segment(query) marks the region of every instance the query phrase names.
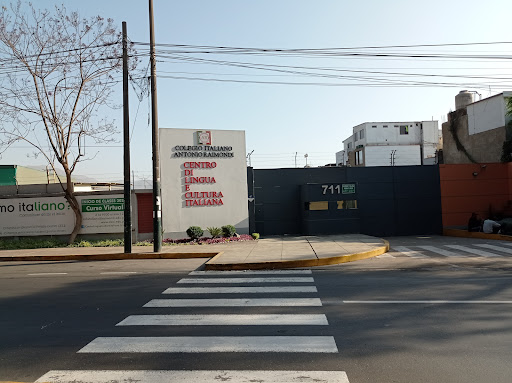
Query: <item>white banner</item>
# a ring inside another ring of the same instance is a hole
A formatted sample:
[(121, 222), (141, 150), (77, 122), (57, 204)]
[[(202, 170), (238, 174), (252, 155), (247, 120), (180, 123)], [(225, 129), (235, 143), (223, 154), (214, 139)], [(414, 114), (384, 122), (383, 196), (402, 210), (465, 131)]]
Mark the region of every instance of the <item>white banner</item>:
[[(60, 235), (67, 235), (72, 232), (75, 220), (73, 211), (64, 197), (34, 197), (34, 198), (0, 199), (0, 237), (17, 236)], [(89, 196), (76, 196), (81, 207), (83, 220), (79, 234), (122, 233), (124, 229), (124, 200), (123, 195), (93, 195)]]

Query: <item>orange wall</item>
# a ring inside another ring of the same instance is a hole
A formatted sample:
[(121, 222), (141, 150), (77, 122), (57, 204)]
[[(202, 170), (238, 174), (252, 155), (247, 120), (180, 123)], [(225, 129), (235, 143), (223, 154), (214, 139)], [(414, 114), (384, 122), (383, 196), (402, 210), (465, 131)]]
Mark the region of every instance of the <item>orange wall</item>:
[(440, 165), (440, 179), (442, 206), (442, 214), (443, 226), (466, 226), (472, 212), (477, 212), (483, 219), (488, 218), (490, 205), (494, 212), (501, 212), (512, 198), (512, 163), (489, 163), (487, 164), (450, 164)]

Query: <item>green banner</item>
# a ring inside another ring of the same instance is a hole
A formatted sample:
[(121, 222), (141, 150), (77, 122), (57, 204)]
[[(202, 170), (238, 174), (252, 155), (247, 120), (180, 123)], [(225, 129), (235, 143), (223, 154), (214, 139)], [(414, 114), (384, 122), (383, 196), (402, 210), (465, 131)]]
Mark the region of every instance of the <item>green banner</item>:
[(81, 204), (82, 212), (107, 212), (124, 211), (124, 198), (100, 198), (98, 199), (82, 199)]

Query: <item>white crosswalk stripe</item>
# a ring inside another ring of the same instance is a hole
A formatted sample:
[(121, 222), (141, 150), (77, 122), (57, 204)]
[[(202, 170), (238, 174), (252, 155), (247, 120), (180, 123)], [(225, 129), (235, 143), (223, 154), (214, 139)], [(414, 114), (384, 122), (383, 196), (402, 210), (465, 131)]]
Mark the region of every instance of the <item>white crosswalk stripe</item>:
[(98, 337), (77, 352), (82, 353), (200, 353), (223, 352), (252, 352), (256, 353), (265, 352), (310, 353), (337, 353), (338, 349), (332, 336), (245, 336), (241, 337), (233, 336), (200, 336), (196, 337)]
[(238, 299), (153, 299), (142, 307), (244, 307), (267, 306), (274, 306), (278, 307), (291, 306), (321, 306), (322, 304), (319, 298), (242, 298)]
[(379, 259), (384, 258), (395, 258), (394, 256), (388, 253), (384, 253), (384, 254), (379, 255), (373, 258)]
[(316, 286), (276, 286), (254, 287), (243, 287), (237, 286), (235, 287), (179, 287), (169, 288), (164, 291), (163, 294), (231, 294), (254, 293), (316, 293), (317, 290)]
[(324, 314), (258, 314), (246, 315), (215, 314), (211, 315), (131, 315), (115, 326), (131, 326), (150, 325), (179, 326), (188, 325), (193, 326), (202, 325), (218, 325), (222, 326), (233, 325), (308, 325), (328, 325), (327, 319)]
[[(312, 275), (311, 270), (260, 271), (239, 272), (195, 271), (188, 274), (194, 278), (183, 278), (176, 283), (198, 286), (169, 287), (162, 294), (187, 294), (192, 299), (153, 299), (143, 306), (147, 311), (157, 308), (202, 308), (199, 314), (158, 314), (130, 315), (116, 325), (125, 329), (141, 329), (132, 336), (98, 337), (79, 350), (80, 355), (131, 353), (138, 354), (165, 353), (337, 353), (338, 349), (333, 336), (302, 334), (295, 336), (235, 336), (239, 327), (233, 327), (233, 336), (216, 336), (214, 331), (208, 337), (203, 330), (200, 336), (169, 336), (170, 326), (220, 326), (229, 330), (229, 326), (243, 326), (250, 331), (251, 326), (301, 326), (300, 331), (306, 332), (314, 326), (329, 326), (326, 314), (296, 313), (249, 314), (235, 313), (210, 314), (202, 312), (208, 308), (217, 309), (239, 307), (280, 307), (297, 310), (303, 307), (323, 307), (320, 298), (290, 297), (285, 294), (309, 294), (318, 292), (316, 286), (292, 285), (275, 285), (284, 283), (297, 284), (314, 283), (314, 278), (293, 275)], [(314, 371), (218, 370), (169, 371), (163, 370), (72, 370), (68, 371), (56, 370), (43, 375), (38, 381), (55, 383), (88, 382), (92, 383), (137, 381), (144, 383), (216, 383), (223, 381), (246, 383), (254, 382), (277, 383), (301, 382), (350, 383), (344, 371)], [(222, 299), (204, 297), (212, 294), (282, 294), (274, 298), (247, 297)], [(165, 329), (161, 336), (154, 336), (158, 325)], [(150, 336), (143, 336), (145, 328), (151, 328)], [(230, 284), (233, 286), (219, 287), (211, 284)], [(246, 286), (253, 283), (261, 286)]]
[(406, 247), (400, 246), (393, 246), (392, 250), (395, 251), (399, 252), (405, 255), (415, 258), (427, 258), (427, 256), (417, 251), (412, 250)]
[(202, 283), (207, 284), (234, 284), (265, 283), (313, 283), (314, 279), (311, 277), (269, 277), (267, 278), (213, 278), (209, 279), (205, 278), (183, 278), (176, 283), (181, 284), (198, 284)]
[(493, 250), (503, 252), (510, 254), (512, 254), (512, 248), (510, 248), (499, 246), (488, 244), (478, 244), (475, 246), (477, 246), (490, 249)]
[(471, 248), (466, 246), (456, 245), (446, 245), (446, 247), (452, 248), (458, 250), (468, 253), (475, 254), (484, 257), (500, 257), (501, 255), (478, 249)]
[(178, 370), (174, 371), (164, 370), (84, 370), (66, 371), (58, 370), (49, 372), (38, 379), (36, 383), (50, 382), (54, 383), (75, 382), (99, 383), (112, 382), (166, 383), (217, 383), (221, 382), (242, 383), (258, 382), (273, 383), (289, 383), (293, 382), (302, 383), (349, 383), (346, 373), (342, 371), (280, 371), (242, 370), (235, 371), (227, 370), (210, 370), (186, 371)]
[(193, 276), (226, 275), (286, 275), (291, 274), (302, 275), (300, 274), (307, 275), (311, 275), (313, 271), (309, 270), (298, 270), (295, 269), (291, 270), (244, 270), (222, 271), (193, 271), (187, 274)]
[(441, 248), (434, 246), (417, 246), (425, 250), (429, 251), (448, 257), (464, 257), (468, 255), (466, 255), (457, 253)]

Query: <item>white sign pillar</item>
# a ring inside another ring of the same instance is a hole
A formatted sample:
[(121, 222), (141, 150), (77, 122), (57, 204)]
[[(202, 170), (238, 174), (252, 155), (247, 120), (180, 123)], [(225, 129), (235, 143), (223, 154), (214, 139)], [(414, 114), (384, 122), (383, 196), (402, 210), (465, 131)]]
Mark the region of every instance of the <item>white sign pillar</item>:
[(238, 234), (248, 233), (249, 228), (247, 190), (247, 172), (245, 152), (245, 131), (218, 130), (160, 129), (161, 182), (162, 188), (162, 214), (164, 238), (185, 238), (187, 227), (200, 225), (208, 236), (207, 227), (219, 227), (230, 224), (236, 226)]

